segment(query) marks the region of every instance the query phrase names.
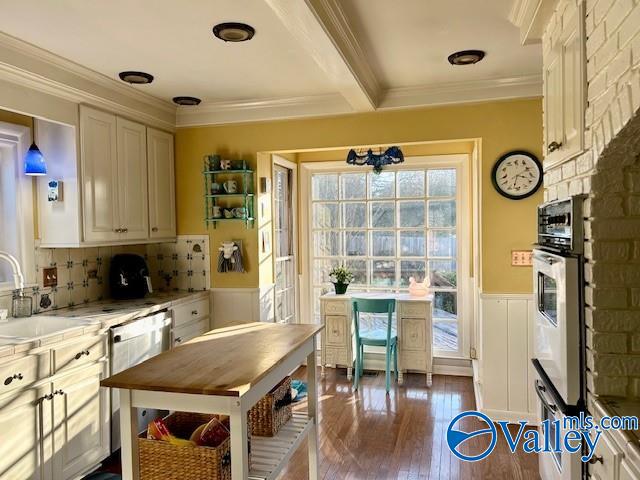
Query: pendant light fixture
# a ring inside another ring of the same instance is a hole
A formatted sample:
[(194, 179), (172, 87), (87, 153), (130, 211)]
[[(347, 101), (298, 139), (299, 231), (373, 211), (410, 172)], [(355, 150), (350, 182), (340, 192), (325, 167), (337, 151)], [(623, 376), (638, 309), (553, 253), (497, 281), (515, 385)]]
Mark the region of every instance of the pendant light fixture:
[(43, 155), (35, 143), (35, 118), (32, 117), (32, 122), (33, 142), (30, 147), (25, 156), (24, 165), (24, 171), (26, 176), (43, 176), (47, 174), (47, 166)]

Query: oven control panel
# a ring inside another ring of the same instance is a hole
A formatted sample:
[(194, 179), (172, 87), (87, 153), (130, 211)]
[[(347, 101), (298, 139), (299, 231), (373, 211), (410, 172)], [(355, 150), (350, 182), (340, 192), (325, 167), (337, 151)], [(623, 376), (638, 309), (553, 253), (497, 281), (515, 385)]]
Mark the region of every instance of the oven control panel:
[(552, 250), (570, 254), (582, 254), (584, 238), (582, 206), (586, 196), (579, 195), (570, 198), (551, 202), (543, 204), (538, 207), (538, 245)]

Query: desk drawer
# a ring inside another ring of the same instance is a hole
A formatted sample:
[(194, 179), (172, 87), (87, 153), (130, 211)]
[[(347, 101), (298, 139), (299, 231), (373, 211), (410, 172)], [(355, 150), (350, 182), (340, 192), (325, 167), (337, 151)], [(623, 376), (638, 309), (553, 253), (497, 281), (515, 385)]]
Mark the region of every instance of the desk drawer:
[(90, 337), (85, 337), (74, 341), (65, 345), (52, 349), (53, 361), (53, 373), (58, 373), (61, 371), (81, 365), (91, 363), (99, 360), (106, 355), (106, 335), (98, 335)]
[(325, 330), (327, 344), (341, 346), (345, 345), (347, 336), (346, 331), (346, 317), (342, 316), (325, 316), (326, 323)]
[(348, 315), (348, 309), (349, 309), (347, 301), (324, 301), (324, 315)]
[(425, 351), (426, 347), (426, 323), (424, 319), (401, 318), (401, 346), (403, 350)]
[(31, 384), (50, 375), (50, 365), (49, 352), (36, 355), (30, 355), (11, 361), (0, 366), (0, 394), (2, 394)]
[(399, 313), (404, 317), (421, 318), (425, 318), (427, 315), (427, 308), (428, 304), (425, 302), (419, 302), (413, 301), (411, 302), (399, 302)]
[(209, 300), (205, 298), (196, 301), (176, 306), (172, 308), (172, 315), (174, 328), (188, 323), (195, 320), (209, 316)]

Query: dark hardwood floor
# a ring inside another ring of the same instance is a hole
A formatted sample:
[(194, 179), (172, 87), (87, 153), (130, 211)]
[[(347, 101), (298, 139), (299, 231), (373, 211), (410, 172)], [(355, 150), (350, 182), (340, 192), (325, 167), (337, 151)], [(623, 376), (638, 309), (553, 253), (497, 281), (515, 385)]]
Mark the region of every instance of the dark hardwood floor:
[[(405, 377), (405, 386), (393, 386), (389, 396), (384, 393), (384, 373), (365, 373), (358, 393), (353, 391), (344, 369), (327, 369), (325, 378), (320, 378), (319, 393), (320, 477), (327, 480), (358, 479), (409, 479), (413, 480), (460, 479), (538, 479), (538, 460), (536, 454), (511, 454), (501, 434), (494, 452), (484, 460), (472, 463), (460, 461), (448, 449), (445, 436), (449, 422), (458, 412), (475, 409), (472, 378), (434, 375), (432, 388), (426, 388), (424, 375), (410, 374)], [(305, 442), (293, 456), (289, 465), (279, 478), (289, 480), (307, 479), (307, 450)], [(480, 440), (471, 440), (462, 452), (468, 454), (478, 452), (486, 445)], [(304, 369), (300, 369), (295, 376), (304, 379)], [(295, 408), (306, 409), (304, 401), (297, 404)]]

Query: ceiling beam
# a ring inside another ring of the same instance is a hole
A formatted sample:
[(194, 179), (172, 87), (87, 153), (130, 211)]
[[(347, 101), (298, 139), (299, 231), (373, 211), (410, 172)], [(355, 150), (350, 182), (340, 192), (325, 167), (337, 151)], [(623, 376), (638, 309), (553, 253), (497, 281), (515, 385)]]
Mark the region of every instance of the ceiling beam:
[(331, 83), (347, 101), (354, 111), (372, 111), (376, 109), (380, 94), (380, 87), (353, 32), (350, 28), (338, 0), (265, 0), (292, 35), (295, 40), (314, 60), (325, 74)]

